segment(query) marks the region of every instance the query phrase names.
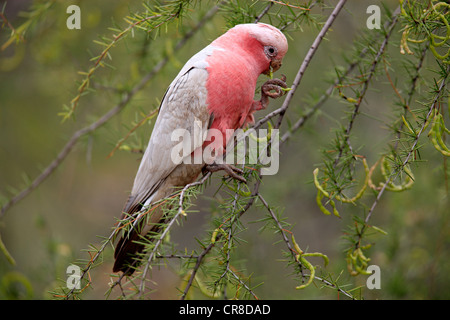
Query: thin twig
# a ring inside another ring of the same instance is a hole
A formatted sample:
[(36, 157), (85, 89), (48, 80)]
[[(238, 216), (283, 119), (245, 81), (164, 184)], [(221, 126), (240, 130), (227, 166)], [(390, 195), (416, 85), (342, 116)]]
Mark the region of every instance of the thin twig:
[[(400, 168), (398, 168), (398, 171), (389, 176), (380, 190), (369, 211), (365, 219), (365, 225), (363, 225), (361, 230), (358, 234), (358, 238), (361, 239), (363, 233), (367, 226), (372, 214), (380, 200), (390, 182), (396, 179), (400, 173), (402, 168), (408, 163), (404, 162)], [(405, 104), (410, 105), (414, 94), (416, 90), (417, 82), (419, 78), (420, 72), (424, 62), (429, 44), (427, 44), (421, 52), (418, 64), (415, 68), (416, 72), (412, 80), (411, 85)], [(399, 144), (401, 132), (403, 125), (403, 121), (398, 130), (397, 139), (393, 148), (394, 153), (397, 149)], [(406, 116), (408, 109), (404, 105), (404, 115)], [(414, 146), (409, 150), (414, 150), (417, 143), (417, 140), (416, 140)], [(356, 244), (358, 245), (361, 241), (357, 241)], [(423, 124), (426, 125), (427, 121)], [(416, 139), (420, 137), (416, 136)], [(433, 107), (430, 109), (433, 110)], [(395, 173), (395, 177), (393, 176)]]
[(335, 20), (340, 11), (346, 3), (346, 0), (340, 0), (330, 15), (309, 49), (303, 61), (291, 86), (281, 107), (271, 112), (256, 122), (253, 128), (256, 129), (274, 117), (279, 115), (278, 123), (276, 124), (275, 129), (279, 128), (283, 119), (285, 113), (289, 106), (297, 88), (298, 88), (305, 72), (325, 35)]
[(189, 189), (193, 187), (201, 185), (206, 182), (211, 174), (209, 171), (207, 174), (203, 176), (200, 180), (189, 184), (185, 186), (182, 190), (180, 194), (179, 207), (178, 212), (172, 217), (170, 221), (167, 225), (164, 230), (159, 236), (158, 240), (155, 243), (152, 251), (148, 257), (147, 262), (142, 273), (141, 278), (142, 279), (139, 292), (140, 297), (144, 293), (145, 285), (145, 279), (150, 266), (153, 259), (156, 255), (159, 248), (171, 228), (177, 220), (180, 215), (184, 215), (183, 204), (185, 192)]
[[(27, 195), (52, 173), (56, 168), (64, 159), (75, 145), (79, 138), (88, 133), (92, 132), (105, 123), (122, 109), (131, 99), (134, 95), (144, 87), (146, 83), (152, 79), (165, 65), (169, 60), (168, 56), (166, 56), (144, 77), (141, 80), (134, 88), (127, 92), (121, 102), (102, 117), (91, 125), (76, 132), (69, 141), (57, 157), (52, 163), (34, 182), (33, 188), (28, 188), (9, 202), (7, 207), (3, 207), (1, 212), (2, 214), (10, 207), (18, 201), (22, 199)], [(216, 14), (222, 4), (228, 1), (223, 1), (207, 12), (197, 25), (193, 27), (190, 31), (186, 33), (182, 39), (176, 44), (175, 49), (179, 50), (204, 24)], [(104, 244), (96, 254), (90, 261), (82, 273), (79, 282), (83, 279), (92, 267), (93, 264), (98, 258), (106, 246), (113, 238), (117, 232), (117, 230), (121, 225), (119, 224)], [(125, 274), (122, 274), (119, 279), (111, 287), (111, 289), (118, 284), (121, 287), (120, 283)], [(67, 294), (66, 299), (70, 298), (74, 292), (74, 288)], [(184, 188), (179, 198), (183, 197), (185, 191)], [(20, 194), (21, 198), (17, 198)]]
[(341, 10), (344, 6), (347, 0), (340, 0), (339, 2), (333, 10), (308, 51), (305, 57), (291, 86), (291, 89), (288, 93), (280, 109), (278, 122), (275, 126), (275, 128), (279, 128), (284, 117), (285, 113), (289, 106), (297, 88), (298, 88), (305, 72), (317, 50), (320, 44)]
[[(429, 43), (427, 43), (421, 52), (421, 57), (420, 55), (419, 61), (415, 69), (416, 73), (412, 80), (411, 85), (404, 107), (404, 114), (405, 118), (406, 116), (409, 110), (410, 111), (407, 107), (411, 104), (412, 98), (416, 90), (417, 82), (419, 78), (420, 74), (420, 70), (422, 69), (423, 63), (424, 61), (429, 48)], [(394, 151), (396, 151), (400, 140), (401, 132), (405, 123), (401, 122), (397, 134), (397, 140), (393, 148)]]
[(239, 283), (241, 285), (253, 296), (255, 300), (259, 300), (258, 296), (255, 294), (251, 288), (247, 286), (247, 284), (243, 281), (241, 279), (237, 274), (230, 269), (229, 272)]
[[(16, 35), (19, 37), (20, 41), (24, 43), (25, 41), (23, 34), (17, 32), (16, 30), (6, 17), (3, 12), (0, 11), (0, 18), (3, 22), (2, 25), (6, 23), (11, 30), (11, 37), (15, 35)], [(0, 47), (0, 51), (1, 51), (5, 50), (8, 45), (12, 42), (9, 41)]]
[[(101, 247), (97, 250), (96, 249), (96, 254), (92, 257), (86, 267), (83, 269), (79, 279), (78, 280), (78, 281), (81, 285), (81, 282), (89, 272), (91, 268), (92, 268), (94, 264), (100, 256), (103, 251), (108, 244), (113, 238), (116, 232), (114, 230), (109, 237), (105, 240)], [(76, 288), (75, 286), (63, 297), (67, 300), (71, 298), (74, 294)], [(87, 285), (85, 286), (90, 286), (90, 280)]]
[[(75, 146), (79, 139), (84, 136), (93, 132), (102, 126), (118, 113), (123, 110), (137, 93), (144, 88), (147, 83), (169, 62), (169, 57), (166, 55), (154, 68), (141, 79), (141, 81), (130, 90), (124, 93), (120, 102), (96, 121), (90, 125), (75, 132), (57, 156), (31, 184), (3, 205), (0, 211), (0, 218), (14, 205), (23, 199), (28, 195), (51, 175), (65, 159)], [(180, 50), (186, 43), (199, 29), (203, 27), (205, 23), (215, 15), (219, 9), (221, 5), (228, 1), (223, 1), (206, 13), (204, 17), (188, 32), (184, 36), (175, 46), (174, 49), (176, 51)]]
[[(303, 270), (303, 267), (300, 261), (298, 260), (297, 255), (298, 255), (297, 251), (293, 249), (284, 229), (281, 224), (275, 213), (260, 193), (258, 193), (258, 197), (269, 212), (272, 218), (275, 222), (282, 236), (283, 240), (288, 248), (290, 253), (292, 257), (300, 267), (300, 270)], [(348, 292), (340, 288), (336, 285), (320, 277), (314, 276), (314, 278), (320, 281), (342, 293), (353, 300), (355, 298)], [(311, 276), (309, 275), (302, 275), (303, 276)]]
[[(198, 256), (196, 264), (192, 270), (190, 277), (183, 293), (180, 299), (184, 300), (189, 290), (192, 285), (195, 278), (197, 272), (204, 258), (211, 250), (222, 236), (222, 234), (218, 234), (215, 241), (210, 243)], [(253, 205), (261, 183), (261, 175), (259, 175), (259, 179), (257, 179), (252, 192), (245, 206), (237, 213), (236, 212), (236, 217), (239, 218)], [(229, 228), (225, 228), (224, 231), (226, 232)]]
[(0, 213), (1, 218), (10, 208), (29, 194), (50, 176), (59, 166), (65, 159), (72, 150), (80, 138), (95, 131), (102, 126), (125, 107), (136, 93), (142, 89), (145, 85), (165, 64), (163, 60), (149, 73), (131, 90), (126, 93), (118, 104), (90, 125), (75, 132), (56, 157), (31, 184), (11, 199), (4, 205), (2, 207)]
[[(363, 87), (361, 91), (357, 101), (354, 105), (353, 113), (350, 118), (350, 120), (344, 133), (345, 144), (349, 146), (350, 150), (352, 149), (349, 143), (350, 135), (353, 125), (358, 114), (362, 102), (368, 89), (370, 81), (374, 75), (377, 66), (388, 44), (389, 39), (398, 21), (399, 17), (398, 15), (394, 15), (389, 25), (388, 30), (382, 43), (371, 65), (368, 75), (363, 84)], [(334, 167), (337, 166), (343, 154), (344, 146), (339, 148), (339, 152), (334, 162)]]
[(373, 212), (385, 190), (389, 183), (397, 178), (401, 172), (401, 169), (405, 167), (408, 164), (409, 160), (414, 152), (420, 138), (425, 129), (436, 106), (436, 105), (440, 98), (442, 92), (445, 87), (446, 80), (450, 71), (450, 67), (448, 67), (444, 78), (439, 86), (438, 91), (423, 122), (421, 127), (417, 133), (413, 143), (408, 153), (401, 166), (392, 174), (389, 177), (379, 192), (367, 215), (365, 219), (365, 224), (362, 228), (366, 227), (370, 219)]
[[(169, 231), (171, 227), (178, 218), (180, 214), (184, 214), (183, 209), (183, 205), (185, 194), (187, 190), (193, 187), (201, 185), (205, 183), (211, 174), (209, 171), (207, 174), (203, 176), (201, 180), (192, 183), (185, 186), (180, 193), (179, 204), (179, 208), (177, 213), (171, 220), (166, 227), (164, 231), (156, 242), (152, 251), (148, 258), (141, 277), (142, 281), (140, 286), (139, 293), (140, 297), (144, 293), (145, 285), (145, 279), (147, 274), (150, 267), (150, 264), (154, 257), (156, 257), (157, 250), (161, 244), (166, 235)], [(228, 0), (224, 0), (209, 10), (202, 19), (198, 22), (196, 26), (189, 31), (179, 42), (175, 47), (176, 50), (180, 49), (187, 41), (190, 38), (209, 20), (216, 14), (222, 5), (229, 1)], [(114, 286), (120, 283), (124, 275), (123, 273), (122, 276), (115, 282)], [(169, 57), (166, 57), (163, 61), (167, 62)]]
[[(129, 25), (128, 27), (118, 34), (114, 36), (112, 41), (106, 47), (101, 53), (96, 60), (93, 67), (87, 72), (86, 77), (82, 82), (78, 90), (78, 94), (72, 100), (70, 109), (66, 115), (64, 116), (64, 120), (68, 119), (74, 112), (78, 105), (83, 93), (87, 90), (89, 86), (90, 80), (93, 76), (95, 71), (101, 66), (104, 59), (109, 53), (110, 49), (114, 47), (117, 43), (122, 38), (137, 26), (154, 18), (158, 18), (162, 16), (162, 14), (157, 14), (157, 15), (146, 17)], [(171, 14), (165, 20), (161, 22), (152, 29), (153, 30), (177, 16), (176, 14)]]
[(270, 9), (271, 9), (274, 4), (273, 2), (270, 2), (256, 18), (255, 17), (254, 23), (256, 23), (260, 21), (264, 15), (266, 15)]
[(335, 81), (325, 92), (319, 99), (317, 103), (305, 114), (297, 120), (293, 126), (286, 132), (283, 135), (280, 140), (280, 143), (283, 143), (291, 137), (293, 133), (303, 126), (306, 121), (321, 108), (324, 103), (328, 100), (336, 86), (342, 81), (342, 79), (352, 72), (354, 68), (358, 65), (359, 59), (363, 58), (366, 53), (368, 49), (364, 48), (361, 52), (358, 60), (351, 63), (343, 74), (335, 80)]
[[(253, 125), (254, 130), (278, 114), (280, 115), (278, 125), (274, 128), (279, 128), (283, 118), (284, 114), (289, 106), (296, 89), (299, 85), (304, 73), (322, 40), (328, 30), (345, 4), (346, 0), (340, 0), (328, 18), (325, 24), (314, 41), (300, 67), (296, 77), (287, 96), (284, 101), (282, 106)], [(186, 296), (188, 291), (192, 285), (194, 279), (203, 259), (206, 255), (214, 246), (217, 241), (216, 242), (209, 244), (199, 256), (183, 293), (181, 297), (182, 301)], [(237, 216), (240, 216), (248, 210), (252, 205), (256, 196), (257, 196), (262, 177), (261, 174), (252, 192), (252, 195), (246, 205)], [(263, 12), (267, 13), (270, 8), (273, 4), (272, 1)], [(243, 134), (241, 139), (245, 138), (247, 134)], [(217, 238), (221, 237), (220, 233)], [(250, 130), (246, 132), (248, 134)]]
[[(319, 110), (322, 106), (328, 99), (331, 95), (333, 91), (342, 81), (346, 76), (350, 74), (359, 63), (362, 58), (364, 58), (369, 50), (367, 46), (361, 50), (358, 56), (357, 60), (349, 64), (345, 72), (335, 80), (335, 81), (325, 92), (319, 99), (317, 103), (304, 115), (299, 118), (291, 128), (290, 126), (289, 131), (284, 133), (280, 140), (281, 143), (283, 143), (289, 139), (295, 131), (302, 127), (307, 120)], [(397, 8), (392, 15), (397, 16), (400, 12), (400, 8)], [(414, 84), (416, 83), (417, 77), (413, 80)], [(385, 27), (389, 27), (388, 22)], [(310, 8), (313, 6), (311, 4)]]

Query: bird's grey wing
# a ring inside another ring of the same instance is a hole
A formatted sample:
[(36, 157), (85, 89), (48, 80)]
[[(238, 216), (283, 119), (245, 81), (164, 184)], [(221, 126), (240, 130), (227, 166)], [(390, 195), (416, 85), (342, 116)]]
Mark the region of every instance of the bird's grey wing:
[[(180, 73), (167, 90), (160, 107), (160, 111), (148, 144), (137, 173), (129, 200), (123, 210), (128, 213), (136, 212), (144, 205), (152, 202), (152, 196), (168, 176), (181, 162), (179, 157), (174, 157), (174, 148), (180, 145), (180, 139), (187, 140), (180, 137), (180, 132), (190, 135), (192, 143), (184, 150), (184, 154), (189, 154), (202, 145), (206, 137), (205, 133), (211, 116), (207, 107), (207, 94), (206, 83), (208, 76), (208, 71), (204, 68), (193, 66)], [(194, 132), (201, 135), (194, 138)]]
[[(133, 268), (129, 269), (128, 265), (132, 264), (134, 254), (142, 250), (142, 244), (138, 243), (141, 232), (145, 234), (145, 228), (140, 231), (134, 227), (140, 223), (139, 215), (146, 211), (140, 210), (154, 201), (164, 193), (161, 189), (172, 183), (176, 176), (182, 174), (184, 168), (179, 158), (174, 161), (172, 152), (180, 142), (173, 138), (173, 134), (176, 130), (185, 129), (188, 135), (193, 136), (194, 128), (202, 127), (200, 138), (193, 139), (194, 143), (188, 144), (184, 154), (190, 154), (197, 148), (201, 147), (206, 137), (206, 129), (210, 126), (213, 115), (209, 113), (207, 105), (207, 93), (206, 84), (208, 76), (206, 57), (211, 54), (216, 48), (208, 46), (194, 56), (188, 61), (168, 88), (161, 103), (158, 117), (156, 121), (147, 147), (138, 170), (130, 196), (124, 208), (122, 218), (130, 215), (136, 218), (132, 228), (118, 241), (114, 255), (115, 259), (113, 271), (133, 272)], [(159, 215), (155, 215), (153, 220), (157, 219)]]

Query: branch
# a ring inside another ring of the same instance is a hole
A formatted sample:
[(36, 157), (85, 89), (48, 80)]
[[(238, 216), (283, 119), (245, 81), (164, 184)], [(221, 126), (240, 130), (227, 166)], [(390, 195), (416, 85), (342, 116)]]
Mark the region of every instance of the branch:
[(431, 105), (419, 131), (417, 133), (413, 143), (405, 159), (400, 167), (398, 167), (394, 173), (390, 175), (378, 194), (367, 215), (365, 219), (365, 223), (361, 232), (361, 235), (364, 229), (367, 225), (370, 219), (373, 212), (390, 181), (394, 180), (398, 177), (401, 172), (401, 169), (407, 165), (413, 153), (415, 152), (419, 139), (423, 133), (438, 102), (440, 98), (450, 71), (450, 65), (446, 70), (445, 77), (442, 78), (442, 81), (438, 88), (436, 95)]
[[(406, 166), (412, 153), (414, 151), (421, 134), (426, 127), (428, 122), (431, 115), (429, 112), (421, 128), (420, 132), (416, 135), (413, 146), (411, 147), (406, 159), (397, 169), (397, 171), (390, 175), (381, 188), (370, 208), (360, 232), (358, 234), (358, 239), (361, 240), (364, 231), (367, 227), (372, 214), (391, 181), (396, 180), (400, 173), (401, 173), (401, 169)], [(414, 94), (416, 90), (417, 82), (419, 78), (419, 74), (424, 62), (429, 45), (427, 44), (422, 50), (420, 55), (419, 60), (415, 68), (415, 74), (411, 82), (411, 86), (408, 92), (407, 97), (404, 102), (404, 116), (409, 111), (408, 107), (412, 100)], [(401, 122), (400, 127), (397, 131), (397, 139), (392, 149), (395, 153), (398, 148), (401, 134), (404, 124), (405, 123)], [(441, 87), (438, 89), (438, 93), (430, 109), (431, 114), (435, 106), (438, 98), (443, 88), (441, 83)], [(355, 243), (359, 244), (360, 240)], [(446, 81), (443, 79), (443, 83)]]
[(267, 14), (270, 9), (271, 9), (274, 4), (273, 2), (270, 2), (256, 18), (254, 22), (255, 23), (259, 22), (262, 18), (263, 16)]
[[(105, 48), (98, 57), (95, 62), (93, 67), (89, 69), (84, 80), (82, 82), (78, 90), (78, 94), (72, 99), (71, 103), (71, 107), (67, 113), (62, 113), (64, 121), (71, 117), (75, 111), (82, 96), (89, 86), (90, 80), (93, 76), (94, 72), (101, 66), (103, 66), (103, 61), (105, 57), (109, 54), (109, 52), (117, 43), (120, 40), (132, 30), (139, 25), (152, 19), (162, 17), (162, 14), (159, 14), (147, 17), (140, 20), (130, 24), (125, 30), (121, 31), (118, 35), (114, 35), (113, 40), (108, 44), (104, 44)], [(176, 14), (171, 14), (164, 20), (151, 29), (153, 30), (177, 16)]]
[[(307, 120), (319, 109), (321, 108), (324, 103), (328, 100), (336, 86), (338, 86), (346, 76), (350, 74), (354, 69), (366, 55), (369, 51), (368, 47), (364, 47), (360, 52), (357, 59), (349, 65), (344, 73), (335, 80), (335, 81), (325, 92), (319, 99), (319, 100), (305, 115), (301, 116), (289, 130), (283, 134), (279, 142), (283, 143), (289, 139), (295, 131), (302, 127)], [(418, 78), (418, 75), (413, 79), (414, 85), (411, 91), (409, 97), (414, 92), (415, 84)], [(397, 16), (400, 14), (400, 7), (398, 7), (392, 15)], [(386, 23), (386, 27), (389, 27), (389, 23)]]
[[(363, 84), (363, 87), (357, 101), (354, 105), (354, 109), (349, 122), (346, 129), (344, 133), (345, 144), (349, 146), (350, 150), (352, 150), (351, 146), (349, 145), (350, 133), (353, 127), (354, 122), (356, 117), (359, 112), (360, 107), (363, 100), (368, 89), (370, 81), (375, 73), (376, 68), (381, 57), (385, 51), (390, 37), (396, 24), (397, 24), (399, 17), (397, 13), (392, 19), (389, 25), (388, 30), (382, 43), (373, 61), (368, 75)], [(344, 151), (344, 147), (340, 147), (338, 155), (334, 162), (334, 167), (336, 167), (340, 160)], [(399, 9), (396, 10), (399, 11)]]
[[(266, 201), (260, 193), (258, 193), (258, 197), (269, 212), (272, 218), (275, 222), (282, 236), (285, 243), (289, 250), (289, 252), (302, 271), (303, 267), (297, 257), (298, 252), (292, 248), (290, 241), (286, 235), (285, 230), (282, 226), (276, 215), (270, 207)], [(318, 280), (324, 283), (328, 286), (333, 288), (342, 293), (351, 299), (354, 299), (353, 295), (337, 286), (337, 285), (330, 282), (320, 277), (314, 276), (314, 279)], [(304, 276), (306, 275), (301, 275)]]
[[(159, 246), (167, 233), (180, 214), (183, 214), (182, 208), (185, 193), (189, 188), (203, 184), (211, 174), (210, 172), (200, 180), (184, 187), (180, 194), (180, 198), (179, 203), (180, 207), (178, 212), (175, 217), (171, 221), (162, 235), (155, 245), (154, 249), (148, 258), (148, 262), (144, 270), (142, 278), (143, 280), (140, 289), (140, 294), (142, 295), (145, 282), (144, 280), (148, 271), (149, 264), (156, 255)], [(175, 46), (175, 50), (181, 49), (186, 42), (200, 29), (205, 25), (205, 23), (213, 17), (224, 3), (228, 2), (228, 0), (224, 0), (209, 10), (201, 20), (188, 32), (184, 36)], [(140, 90), (142, 89), (147, 82), (165, 66), (170, 59), (167, 55), (150, 73), (145, 76), (137, 86), (127, 93), (128, 100)], [(119, 224), (114, 230), (103, 246), (101, 248), (91, 260), (81, 274), (80, 281), (86, 276), (94, 263), (102, 252), (105, 247), (113, 238), (121, 224)], [(117, 285), (119, 285), (125, 274), (122, 274), (117, 281), (112, 284), (110, 289), (114, 288)], [(66, 297), (66, 299), (70, 298), (74, 292), (73, 288)], [(117, 109), (118, 105), (108, 113), (108, 114)], [(107, 121), (107, 118), (103, 123)]]
[[(141, 79), (141, 81), (130, 90), (125, 93), (119, 103), (99, 119), (90, 125), (75, 132), (57, 156), (31, 184), (1, 207), (0, 214), (0, 218), (3, 217), (7, 210), (27, 196), (53, 173), (65, 159), (72, 150), (80, 138), (95, 131), (96, 130), (125, 108), (135, 95), (144, 88), (147, 83), (169, 62), (169, 57), (166, 55), (154, 68)], [(206, 22), (213, 17), (223, 3), (228, 1), (221, 1), (220, 3), (207, 12), (197, 25), (193, 27), (190, 31), (186, 33), (182, 39), (178, 42), (174, 48), (176, 52), (181, 49), (186, 43), (199, 29), (203, 27)]]
[[(410, 103), (411, 105), (412, 98), (414, 94), (416, 91), (417, 82), (419, 78), (421, 69), (427, 53), (429, 48), (429, 43), (427, 43), (421, 52), (421, 57), (420, 55), (419, 61), (416, 67), (415, 68), (415, 75), (412, 80), (411, 85), (411, 86), (404, 104), (404, 116), (406, 117), (408, 111), (410, 111), (409, 108)], [(394, 146), (393, 150), (397, 150), (400, 139), (402, 128), (403, 130), (404, 122), (401, 122), (398, 131), (397, 136), (397, 140)]]
[(281, 107), (273, 111), (254, 124), (253, 128), (256, 129), (277, 115), (279, 115), (278, 122), (274, 128), (278, 129), (280, 126), (284, 116), (299, 85), (307, 68), (318, 48), (325, 35), (335, 20), (340, 11), (346, 3), (346, 0), (340, 0), (330, 15), (308, 51), (303, 61), (291, 86), (291, 90), (288, 93)]
[[(284, 133), (280, 140), (280, 143), (283, 143), (291, 137), (293, 133), (303, 126), (306, 121), (321, 108), (324, 103), (328, 100), (336, 86), (342, 81), (342, 79), (352, 72), (354, 68), (359, 64), (359, 60), (357, 60), (350, 64), (347, 69), (342, 75), (343, 76), (338, 77), (335, 81), (325, 92), (319, 99), (319, 100), (306, 114), (299, 118), (293, 126), (288, 131)], [(364, 57), (368, 49), (364, 48), (360, 54), (359, 59)]]
[[(333, 11), (311, 47), (302, 64), (293, 85), (293, 88), (285, 100), (283, 105), (276, 114), (280, 114), (279, 125), (281, 124), (284, 114), (289, 105), (295, 90), (299, 85), (304, 73), (323, 38), (345, 3), (345, 0), (341, 0)], [(167, 226), (165, 230), (155, 245), (147, 260), (147, 263), (142, 274), (141, 283), (139, 291), (141, 296), (143, 294), (145, 286), (145, 278), (148, 272), (151, 262), (156, 255), (157, 250), (162, 242), (164, 236), (175, 222), (181, 213), (183, 215), (183, 205), (185, 193), (189, 188), (203, 184), (206, 181), (210, 174), (208, 174), (198, 181), (184, 187), (180, 194), (179, 205), (179, 209), (176, 215)], [(214, 243), (210, 243), (197, 257), (196, 265), (194, 267), (192, 271), (186, 287), (181, 298), (184, 299), (188, 291), (192, 285), (196, 274), (204, 258), (210, 251), (222, 236), (222, 234), (218, 234)], [(251, 195), (245, 206), (235, 215), (238, 218), (243, 215), (253, 204), (258, 193), (262, 177), (259, 173), (259, 178), (255, 184)], [(271, 2), (258, 17), (258, 20), (268, 12), (273, 3)], [(120, 284), (122, 277), (114, 284)], [(163, 61), (167, 62), (167, 58)], [(85, 275), (86, 271), (82, 274)], [(109, 243), (111, 237), (108, 240)]]
[[(279, 128), (283, 119), (285, 113), (299, 84), (312, 58), (313, 57), (326, 33), (336, 18), (338, 14), (345, 4), (346, 0), (340, 0), (339, 2), (332, 12), (310, 48), (298, 71), (297, 75), (292, 85), (292, 89), (288, 93), (284, 101), (282, 106), (278, 109), (270, 113), (256, 123), (253, 127), (255, 129), (259, 127), (266, 122), (275, 116), (280, 115), (277, 126), (274, 128)], [(217, 241), (210, 243), (197, 258), (197, 262), (193, 269), (187, 285), (180, 299), (184, 300), (194, 280), (196, 274), (204, 258), (211, 250)], [(252, 192), (250, 199), (242, 210), (237, 214), (239, 218), (243, 214), (253, 205), (255, 198), (259, 193), (258, 192), (262, 177), (259, 172), (259, 178), (256, 183)], [(264, 9), (263, 13), (267, 13), (267, 12), (273, 4), (273, 1)], [(250, 131), (248, 131), (242, 135), (241, 139), (245, 139)], [(223, 235), (219, 234), (216, 239), (218, 239)]]
[(202, 185), (208, 179), (212, 172), (208, 172), (207, 174), (202, 177), (202, 179), (187, 185), (183, 188), (180, 194), (179, 205), (179, 210), (166, 226), (164, 230), (155, 243), (154, 247), (147, 260), (147, 262), (141, 276), (141, 283), (139, 291), (139, 297), (144, 293), (145, 285), (145, 279), (151, 263), (156, 255), (159, 248), (168, 233), (173, 225), (180, 215), (185, 215), (183, 208), (183, 204), (185, 192), (189, 189), (196, 186)]
[(280, 126), (286, 111), (289, 106), (292, 99), (298, 86), (299, 86), (305, 72), (325, 35), (335, 20), (340, 11), (344, 6), (347, 0), (340, 0), (330, 15), (310, 48), (307, 53), (291, 87), (291, 89), (288, 93), (280, 109), (278, 122), (275, 128), (279, 128)]
[[(200, 254), (197, 258), (196, 264), (193, 269), (191, 275), (180, 299), (183, 300), (186, 298), (187, 293), (192, 285), (195, 278), (197, 272), (204, 258), (211, 250), (222, 236), (222, 233), (219, 233), (217, 236), (215, 241), (210, 243)], [(237, 213), (236, 212), (236, 217), (239, 218), (252, 206), (255, 200), (258, 193), (261, 182), (262, 175), (259, 171), (259, 179), (257, 179), (252, 192), (245, 206)], [(223, 230), (226, 232), (229, 229), (227, 228)]]
[(99, 119), (90, 125), (75, 132), (66, 144), (58, 154), (57, 156), (31, 184), (11, 199), (4, 205), (2, 207), (0, 213), (0, 218), (14, 205), (28, 195), (51, 175), (65, 159), (72, 150), (80, 138), (95, 131), (123, 109), (137, 92), (141, 90), (150, 79), (163, 67), (165, 63), (160, 63), (148, 74), (131, 90), (126, 93), (117, 105), (106, 113)]

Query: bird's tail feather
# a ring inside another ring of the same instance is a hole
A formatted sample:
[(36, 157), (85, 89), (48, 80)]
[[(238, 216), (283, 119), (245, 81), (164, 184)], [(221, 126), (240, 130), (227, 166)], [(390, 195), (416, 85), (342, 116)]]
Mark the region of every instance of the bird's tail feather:
[(139, 240), (139, 236), (137, 232), (133, 231), (128, 237), (124, 236), (120, 239), (116, 246), (114, 255), (115, 261), (113, 268), (113, 272), (117, 272), (121, 271), (129, 275), (133, 274), (138, 260), (136, 259), (138, 254), (143, 251), (144, 245), (138, 242)]
[(129, 275), (133, 274), (139, 263), (139, 255), (146, 247), (145, 243), (151, 242), (155, 235), (158, 234), (162, 226), (168, 220), (164, 216), (162, 208), (157, 208), (149, 209), (145, 206), (140, 208), (136, 207), (132, 208), (135, 210), (141, 210), (133, 214), (127, 213), (122, 216), (129, 216), (136, 215), (136, 221), (132, 223), (132, 228), (126, 231), (124, 231), (116, 246), (114, 254), (115, 262), (113, 268), (113, 272), (117, 272), (121, 271)]

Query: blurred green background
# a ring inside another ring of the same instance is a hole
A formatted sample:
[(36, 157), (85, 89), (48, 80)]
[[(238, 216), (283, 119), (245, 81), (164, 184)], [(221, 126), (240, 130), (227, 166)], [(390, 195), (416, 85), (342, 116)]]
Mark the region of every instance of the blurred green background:
[[(92, 41), (114, 33), (107, 28), (115, 25), (126, 26), (122, 18), (142, 9), (141, 1), (55, 1), (25, 35), (26, 42), (11, 45), (0, 53), (0, 190), (2, 204), (35, 177), (52, 161), (74, 132), (92, 122), (119, 102), (122, 90), (129, 89), (161, 59), (163, 49), (170, 51), (181, 36), (176, 23), (172, 23), (153, 41), (148, 41), (142, 31), (128, 37), (111, 50), (113, 68), (102, 68), (95, 73), (90, 86), (97, 90), (82, 97), (74, 119), (62, 123), (58, 113), (77, 93), (77, 82), (84, 78), (77, 72), (88, 70), (93, 63), (88, 60), (101, 52), (101, 47)], [(321, 151), (333, 139), (337, 121), (345, 116), (346, 106), (335, 96), (329, 100), (281, 150), (279, 174), (264, 177), (261, 190), (269, 204), (280, 208), (293, 229), (297, 242), (308, 251), (326, 253), (331, 261), (326, 270), (336, 277), (342, 272), (340, 283), (349, 284), (349, 288), (361, 286), (357, 291), (366, 299), (450, 299), (449, 218), (448, 186), (445, 160), (428, 143), (421, 150), (424, 161), (413, 168), (416, 182), (411, 190), (399, 194), (389, 193), (383, 196), (370, 221), (388, 232), (386, 236), (378, 236), (370, 253), (371, 263), (381, 267), (381, 290), (365, 289), (365, 276), (352, 278), (346, 270), (343, 236), (353, 214), (361, 214), (361, 208), (348, 206), (341, 211), (342, 219), (324, 215), (315, 204), (316, 190), (312, 183), (312, 171), (323, 160)], [(0, 237), (17, 263), (13, 265), (0, 253), (0, 299), (41, 299), (52, 298), (48, 291), (65, 284), (67, 266), (79, 258), (87, 259), (88, 244), (100, 244), (99, 236), (109, 236), (131, 188), (141, 155), (121, 150), (108, 157), (117, 142), (133, 127), (133, 123), (156, 107), (166, 88), (186, 60), (225, 30), (225, 12), (219, 12), (178, 52), (174, 52), (168, 65), (138, 93), (124, 110), (91, 135), (82, 139), (54, 174), (22, 201), (13, 206), (0, 220)], [(254, 291), (263, 299), (341, 299), (335, 291), (311, 286), (304, 291), (294, 290), (298, 283), (292, 278), (281, 253), (285, 248), (278, 235), (259, 231), (261, 224), (254, 222), (265, 215), (264, 209), (254, 207), (241, 218), (248, 230), (239, 235), (244, 240), (235, 253), (241, 266), (252, 276), (252, 284), (264, 283)], [(381, 1), (349, 1), (314, 57), (296, 94), (287, 116), (288, 121), (295, 122), (301, 114), (307, 93), (322, 94), (328, 87), (336, 66), (347, 66), (342, 54), (351, 52), (356, 37), (372, 32), (365, 27), (367, 6)], [(394, 94), (387, 80), (376, 78), (353, 131), (356, 143), (372, 165), (392, 137), (387, 125), (392, 119)], [(171, 233), (171, 238), (182, 251), (185, 246), (188, 252), (198, 247), (194, 237), (203, 238), (214, 208), (214, 184), (195, 203), (198, 213), (193, 213)], [(290, 84), (318, 30), (305, 24), (303, 29), (289, 32), (289, 50), (280, 73), (285, 73)], [(156, 281), (154, 299), (177, 298), (181, 277), (177, 275), (178, 261), (152, 272)], [(93, 283), (84, 293), (83, 298), (103, 299), (110, 280), (113, 248), (108, 247), (99, 266), (91, 272)], [(18, 26), (28, 19), (21, 14), (40, 1), (7, 1), (4, 14), (13, 26)], [(215, 2), (202, 0), (182, 23), (184, 29), (192, 26)], [(71, 3), (81, 7), (81, 30), (68, 30), (66, 8)], [(145, 148), (151, 129), (151, 122), (138, 130), (127, 143)], [(388, 49), (393, 61), (399, 58), (399, 29)], [(0, 45), (9, 39), (10, 30), (4, 25), (0, 31)], [(260, 13), (268, 2), (260, 1), (253, 9)], [(384, 1), (392, 11), (397, 7), (398, 1)], [(271, 102), (271, 111), (282, 104), (280, 100)], [(330, 12), (317, 9), (314, 14), (327, 16)], [(373, 194), (367, 193), (368, 204), (374, 200)]]

